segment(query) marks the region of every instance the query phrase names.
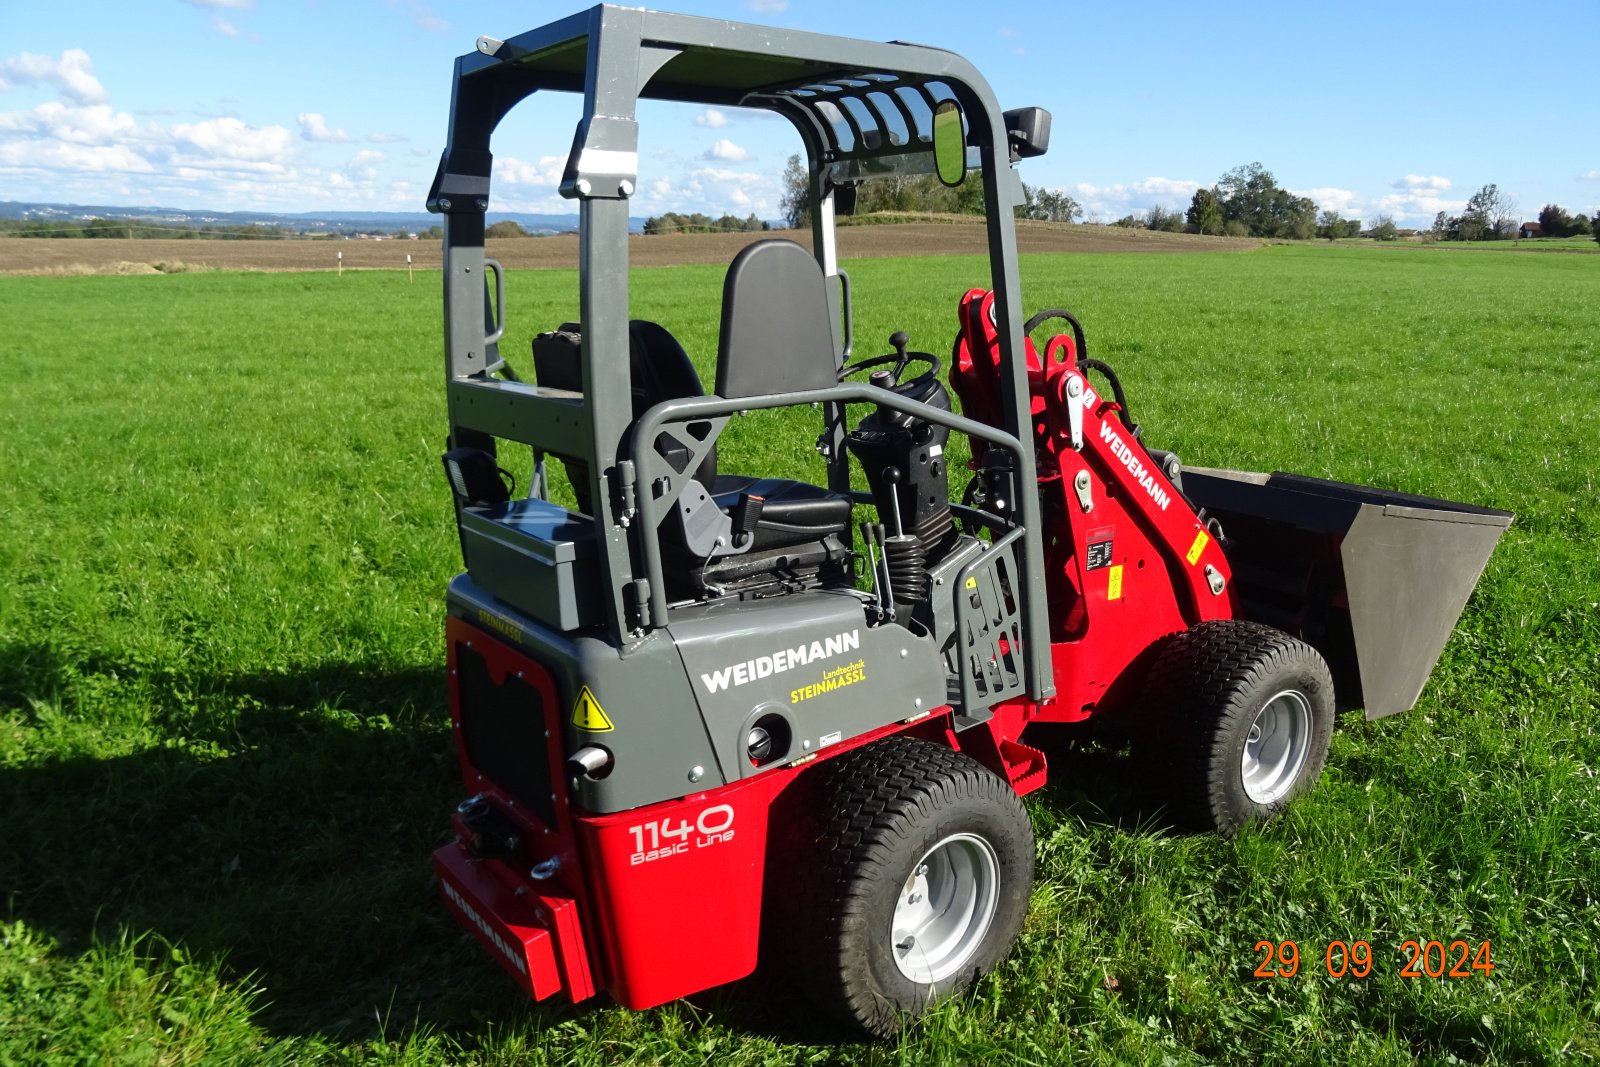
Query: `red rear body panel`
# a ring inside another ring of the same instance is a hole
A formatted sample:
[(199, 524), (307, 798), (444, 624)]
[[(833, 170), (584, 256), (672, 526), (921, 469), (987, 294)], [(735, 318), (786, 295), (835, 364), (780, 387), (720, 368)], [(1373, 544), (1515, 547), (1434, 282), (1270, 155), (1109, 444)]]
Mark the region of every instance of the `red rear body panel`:
[(609, 993), (627, 1008), (645, 1008), (746, 976), (756, 967), (769, 806), (780, 787), (792, 776), (779, 771), (687, 798), (619, 814), (579, 819), (579, 838), (588, 882), (597, 905), (593, 915)]
[[(453, 616), (448, 623), (451, 708), (465, 782), (518, 832), (519, 844), (512, 854), (477, 855), (469, 845), (474, 831), (459, 813), (452, 822), (458, 838), (433, 854), (443, 898), (454, 915), (531, 996), (538, 1000), (560, 993), (577, 1002), (603, 990), (629, 1009), (644, 1009), (750, 975), (757, 962), (770, 807), (812, 759), (711, 790), (617, 814), (590, 814), (570, 806), (558, 745), (542, 739), (561, 737), (556, 683), (545, 667), (495, 637)], [(529, 784), (499, 781), (473, 760), (473, 752), (495, 753), (472, 741), (483, 683), (467, 683), (473, 671), (485, 671), (495, 698), (507, 697), (528, 716), (541, 716), (536, 729), (543, 747), (529, 755), (549, 761), (549, 775), (537, 781), (550, 795), (531, 796)], [(908, 727), (895, 724), (828, 748), (828, 759)], [(942, 736), (937, 713), (916, 724), (927, 736)]]

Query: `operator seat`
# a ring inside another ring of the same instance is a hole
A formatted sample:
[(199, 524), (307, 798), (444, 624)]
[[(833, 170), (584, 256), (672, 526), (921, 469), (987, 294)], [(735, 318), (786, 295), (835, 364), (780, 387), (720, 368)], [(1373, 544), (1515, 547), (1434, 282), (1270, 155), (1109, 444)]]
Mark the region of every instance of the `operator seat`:
[[(767, 596), (771, 591), (850, 582), (850, 497), (801, 481), (716, 473), (714, 448), (696, 471), (677, 511), (659, 527), (670, 596), (736, 592)], [(766, 240), (748, 246), (735, 257), (725, 278), (716, 381), (718, 395), (726, 399), (766, 397), (829, 387), (836, 384), (838, 363), (828, 298), (820, 266), (802, 247), (790, 241)], [(652, 358), (673, 361), (686, 358), (674, 342), (670, 349), (664, 344)], [(669, 434), (654, 445), (671, 462)]]
[[(725, 277), (715, 394), (729, 400), (827, 388), (837, 384), (838, 362), (833, 334), (832, 315), (821, 267), (808, 251), (791, 240), (769, 239), (750, 244), (734, 258)], [(754, 551), (797, 544), (848, 531), (852, 507), (849, 497), (802, 481), (723, 475), (711, 483), (712, 496), (720, 508), (731, 512), (747, 495), (764, 501), (755, 531)]]
[[(710, 589), (848, 580), (850, 497), (814, 485), (789, 479), (719, 474), (714, 444), (691, 472), (686, 470), (691, 453), (671, 431), (660, 434), (652, 446), (673, 468), (704, 490), (702, 503), (691, 484), (684, 497), (698, 507), (714, 508), (711, 517), (726, 529), (728, 525), (715, 511), (733, 521), (737, 545), (691, 546), (685, 518), (670, 514), (659, 528), (671, 595), (689, 595)], [(837, 366), (828, 299), (820, 267), (805, 249), (791, 241), (767, 240), (747, 246), (732, 261), (725, 281), (717, 371), (718, 395), (732, 399), (824, 388), (837, 383)], [(684, 348), (664, 326), (645, 320), (629, 321), (631, 417), (635, 420), (662, 401), (705, 395), (699, 378)], [(581, 391), (581, 325), (567, 323), (534, 341), (536, 373), (541, 386)], [(582, 511), (589, 512), (587, 464), (562, 456)]]
[[(850, 517), (849, 499), (806, 483), (784, 479), (720, 474), (714, 445), (689, 476), (702, 485), (720, 509), (730, 513), (748, 498), (758, 498), (763, 502), (754, 530), (753, 551), (795, 545), (844, 531)], [(646, 320), (632, 320), (628, 323), (631, 415), (635, 421), (649, 408), (665, 400), (703, 396), (704, 392), (699, 376), (682, 346), (665, 326)], [(555, 331), (537, 336), (534, 342), (536, 377), (542, 386), (576, 392), (581, 391), (581, 325), (570, 321)], [(588, 492), (589, 478), (587, 462), (561, 456), (581, 512), (592, 514)], [(655, 445), (671, 463), (678, 448), (665, 433)]]

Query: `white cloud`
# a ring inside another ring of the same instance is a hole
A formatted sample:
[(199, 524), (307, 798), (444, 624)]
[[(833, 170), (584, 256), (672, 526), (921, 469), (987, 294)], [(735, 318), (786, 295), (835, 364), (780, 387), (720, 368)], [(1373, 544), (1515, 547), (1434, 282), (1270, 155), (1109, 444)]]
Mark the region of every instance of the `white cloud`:
[(1441, 210), (1452, 214), (1461, 212), (1465, 206), (1465, 199), (1444, 197), (1431, 192), (1424, 191), (1416, 193), (1387, 194), (1374, 201), (1368, 201), (1365, 213), (1369, 215), (1386, 214), (1395, 218), (1397, 222), (1417, 224), (1431, 223), (1434, 216)]
[(780, 13), (786, 11), (789, 5), (789, 0), (745, 0), (745, 6), (750, 10), (761, 13)]
[(344, 172), (360, 182), (371, 183), (378, 179), (378, 165), (384, 161), (385, 157), (383, 153), (375, 150), (365, 149), (358, 152), (344, 167)]
[(552, 189), (559, 185), (568, 157), (561, 155), (541, 156), (535, 164), (512, 157), (498, 157), (493, 161), (493, 180), (513, 185), (527, 185)]
[[(436, 15), (431, 8), (418, 0), (408, 0), (404, 8), (406, 16), (419, 28), (432, 32), (446, 32), (450, 27), (448, 21)], [(400, 7), (399, 0), (388, 0), (388, 6), (394, 10)]]
[(1120, 183), (1103, 186), (1090, 183), (1078, 183), (1069, 190), (1083, 207), (1088, 218), (1107, 220), (1145, 210), (1153, 206), (1173, 208), (1186, 206), (1196, 189), (1201, 188), (1201, 183), (1189, 180), (1168, 179), (1163, 177), (1150, 177), (1131, 183)]
[(1289, 190), (1293, 195), (1308, 198), (1315, 202), (1320, 210), (1332, 210), (1344, 217), (1358, 216), (1365, 201), (1361, 195), (1353, 191), (1330, 187), (1320, 187), (1306, 190)]
[(252, 162), (275, 161), (287, 155), (293, 146), (294, 138), (291, 132), (283, 126), (252, 127), (237, 118), (224, 117), (191, 124), (176, 124), (171, 129), (173, 137), (179, 142), (193, 147), (206, 154), (227, 160)]
[(132, 116), (103, 105), (84, 107), (69, 107), (58, 102), (48, 102), (28, 111), (0, 113), (0, 131), (82, 145), (109, 145), (113, 143), (144, 142), (164, 142), (167, 138), (165, 132), (152, 123), (141, 127)]
[(254, 7), (254, 0), (183, 0), (193, 6), (211, 9), (238, 10), (238, 11), (249, 10)]
[(214, 25), (217, 30), (225, 36), (232, 38), (237, 38), (240, 33), (239, 28), (219, 15), (214, 18)]
[(300, 113), (297, 118), (304, 139), (308, 141), (337, 143), (348, 142), (351, 137), (342, 129), (329, 129), (323, 116), (318, 113)]
[(1600, 181), (1600, 169), (1591, 170), (1580, 176), (1580, 180), (1593, 180)]
[(776, 215), (779, 190), (776, 175), (740, 171), (718, 167), (702, 167), (688, 171), (663, 189), (660, 182), (653, 183), (647, 203), (658, 210), (701, 211), (714, 216), (729, 213), (743, 215), (754, 213), (761, 217)]
[(1437, 176), (1406, 175), (1387, 184), (1398, 191), (1375, 197), (1344, 189), (1326, 187), (1291, 191), (1294, 195), (1307, 197), (1316, 202), (1320, 210), (1335, 210), (1343, 217), (1359, 219), (1370, 224), (1381, 215), (1387, 215), (1403, 226), (1424, 226), (1430, 223), (1437, 212), (1457, 213), (1463, 209), (1465, 200), (1444, 195), (1452, 184), (1448, 179)]
[(727, 139), (722, 139), (715, 142), (704, 154), (703, 158), (711, 161), (734, 162), (747, 162), (751, 157), (747, 150)]
[(113, 172), (150, 173), (156, 170), (150, 161), (128, 147), (121, 145), (82, 145), (56, 141), (14, 141), (0, 144), (0, 171), (64, 171), (72, 174)]
[(0, 92), (21, 85), (43, 83), (55, 86), (63, 96), (78, 103), (93, 104), (105, 102), (108, 98), (107, 92), (93, 73), (91, 58), (83, 49), (68, 49), (58, 58), (25, 52), (0, 62)]
[(708, 108), (694, 118), (695, 125), (704, 127), (719, 128), (726, 126), (729, 120), (725, 113), (714, 108)]
[(1391, 187), (1418, 194), (1424, 194), (1428, 192), (1439, 193), (1449, 190), (1452, 186), (1452, 182), (1448, 179), (1441, 176), (1427, 176), (1408, 174), (1389, 183)]

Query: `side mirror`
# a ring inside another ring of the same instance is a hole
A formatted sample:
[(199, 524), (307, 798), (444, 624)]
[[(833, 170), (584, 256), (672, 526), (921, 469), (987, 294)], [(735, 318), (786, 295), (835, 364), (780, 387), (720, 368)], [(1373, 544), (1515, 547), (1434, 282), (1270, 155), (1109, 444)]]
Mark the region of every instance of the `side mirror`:
[(1051, 127), (1051, 113), (1047, 110), (1036, 106), (1008, 111), (1003, 114), (1003, 120), (1006, 128), (1012, 162), (1044, 155), (1048, 149)]
[(932, 136), (935, 172), (942, 185), (953, 187), (962, 184), (966, 170), (966, 153), (965, 130), (959, 106), (952, 100), (945, 100), (938, 105), (933, 113)]
[(853, 216), (856, 210), (858, 185), (852, 183), (833, 186), (832, 191), (834, 202), (834, 211), (837, 216)]

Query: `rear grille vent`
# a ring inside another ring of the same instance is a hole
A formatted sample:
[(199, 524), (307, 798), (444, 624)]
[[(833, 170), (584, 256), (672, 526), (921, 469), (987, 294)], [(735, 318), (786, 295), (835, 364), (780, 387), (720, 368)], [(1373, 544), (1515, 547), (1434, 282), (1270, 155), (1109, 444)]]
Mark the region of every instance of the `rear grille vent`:
[(545, 724), (544, 702), (538, 690), (512, 675), (499, 686), (492, 681), (486, 662), (477, 652), (458, 642), (456, 649), (462, 732), (469, 762), (484, 776), (553, 828), (556, 823)]

